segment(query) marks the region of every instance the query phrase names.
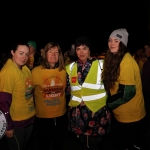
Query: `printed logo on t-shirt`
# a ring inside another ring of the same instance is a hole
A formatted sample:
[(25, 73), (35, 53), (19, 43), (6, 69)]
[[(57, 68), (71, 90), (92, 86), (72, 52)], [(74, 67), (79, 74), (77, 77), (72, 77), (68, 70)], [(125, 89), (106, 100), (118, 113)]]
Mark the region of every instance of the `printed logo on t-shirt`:
[(62, 95), (64, 89), (63, 88), (63, 83), (61, 79), (55, 76), (53, 76), (48, 78), (44, 81), (44, 82), (42, 86), (43, 90), (43, 94), (44, 102), (47, 106), (55, 106), (60, 104), (60, 98)]
[(33, 95), (33, 91), (32, 82), (30, 78), (27, 78), (25, 82), (26, 84), (26, 88), (25, 97), (26, 99), (30, 99)]

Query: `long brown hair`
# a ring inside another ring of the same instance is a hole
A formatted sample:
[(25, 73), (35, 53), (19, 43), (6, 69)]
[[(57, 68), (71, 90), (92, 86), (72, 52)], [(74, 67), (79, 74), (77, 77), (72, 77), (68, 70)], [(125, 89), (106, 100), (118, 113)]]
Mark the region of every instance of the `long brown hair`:
[(121, 42), (119, 44), (119, 49), (117, 53), (115, 54), (111, 53), (109, 49), (109, 47), (107, 50), (104, 61), (104, 66), (102, 74), (102, 80), (103, 80), (106, 91), (109, 92), (109, 90), (114, 88), (115, 84), (115, 83), (117, 80), (120, 74), (120, 64), (124, 56), (128, 51), (128, 50), (125, 45)]
[(50, 67), (49, 63), (47, 59), (47, 52), (54, 47), (57, 47), (58, 49), (59, 54), (59, 58), (57, 63), (59, 70), (59, 71), (64, 70), (65, 70), (64, 60), (61, 48), (60, 47), (57, 43), (53, 42), (51, 42), (47, 44), (46, 45), (42, 53), (42, 57), (41, 64), (43, 68), (50, 69)]

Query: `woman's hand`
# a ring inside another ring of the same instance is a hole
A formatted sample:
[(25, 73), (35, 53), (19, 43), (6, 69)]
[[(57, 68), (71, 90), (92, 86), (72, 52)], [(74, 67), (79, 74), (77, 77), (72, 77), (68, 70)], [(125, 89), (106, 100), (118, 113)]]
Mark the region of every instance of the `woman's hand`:
[(14, 130), (9, 130), (8, 131), (7, 130), (5, 134), (8, 138), (12, 138), (14, 134)]

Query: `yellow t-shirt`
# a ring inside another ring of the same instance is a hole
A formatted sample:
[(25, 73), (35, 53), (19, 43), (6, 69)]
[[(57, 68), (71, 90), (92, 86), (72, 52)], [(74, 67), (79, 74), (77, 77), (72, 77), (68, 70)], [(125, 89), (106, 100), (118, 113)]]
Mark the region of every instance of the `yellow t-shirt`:
[(26, 64), (27, 67), (31, 70), (33, 68), (34, 62), (34, 56), (30, 56), (28, 59), (27, 63)]
[(59, 72), (58, 68), (54, 69), (43, 69), (42, 66), (38, 66), (34, 68), (33, 68), (32, 72), (34, 87), (35, 87), (34, 92), (35, 103), (36, 111), (36, 115), (37, 117), (46, 118), (52, 118), (61, 116), (65, 114), (66, 110), (65, 88), (66, 86), (66, 72), (67, 71), (63, 70)]
[(19, 69), (15, 63), (13, 63), (11, 59), (9, 59), (4, 66), (1, 71), (0, 78), (0, 91), (3, 92), (10, 93), (12, 96), (12, 100), (10, 108), (10, 114), (13, 121), (19, 121), (26, 120), (34, 116), (35, 114), (35, 110), (34, 106), (33, 97), (32, 91), (33, 91), (32, 83), (32, 79), (30, 70), (25, 66), (22, 67), (22, 70)]
[(146, 114), (144, 104), (144, 100), (142, 92), (142, 85), (141, 81), (140, 72), (139, 68), (136, 62), (132, 56), (128, 53), (126, 53), (120, 65), (120, 75), (118, 79), (118, 82), (116, 82), (116, 86), (115, 86), (114, 90), (111, 90), (111, 95), (116, 94), (119, 86), (119, 84), (128, 85), (135, 85), (136, 89), (136, 95), (128, 102), (124, 104), (113, 110), (114, 115), (117, 120), (125, 123), (137, 121), (141, 120), (145, 115)]

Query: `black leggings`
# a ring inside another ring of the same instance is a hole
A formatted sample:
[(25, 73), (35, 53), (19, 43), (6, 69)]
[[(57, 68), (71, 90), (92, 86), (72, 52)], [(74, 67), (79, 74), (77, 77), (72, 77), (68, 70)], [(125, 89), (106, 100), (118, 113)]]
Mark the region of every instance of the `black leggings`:
[(80, 134), (79, 139), (82, 143), (83, 145), (83, 149), (86, 150), (99, 150), (98, 145), (101, 139), (101, 136), (95, 136), (97, 137), (91, 136), (81, 135)]
[(138, 150), (138, 148), (141, 148), (141, 131), (143, 127), (144, 123), (144, 119), (141, 120), (136, 122), (128, 123), (124, 123), (118, 122), (114, 117), (113, 119), (111, 132), (112, 136), (112, 143), (116, 149), (117, 150), (123, 150), (127, 149), (129, 150), (133, 150), (137, 149)]
[(30, 137), (32, 133), (33, 127), (33, 125), (29, 125), (29, 126), (21, 128), (14, 129), (14, 136), (11, 138), (6, 137), (7, 143), (8, 141), (9, 150), (25, 150), (29, 141)]
[(50, 148), (54, 150), (60, 149), (58, 150), (63, 150), (64, 146), (65, 139), (67, 128), (67, 124), (66, 117), (64, 114), (64, 116), (53, 118), (36, 118), (36, 128), (39, 140), (39, 150), (49, 150)]

